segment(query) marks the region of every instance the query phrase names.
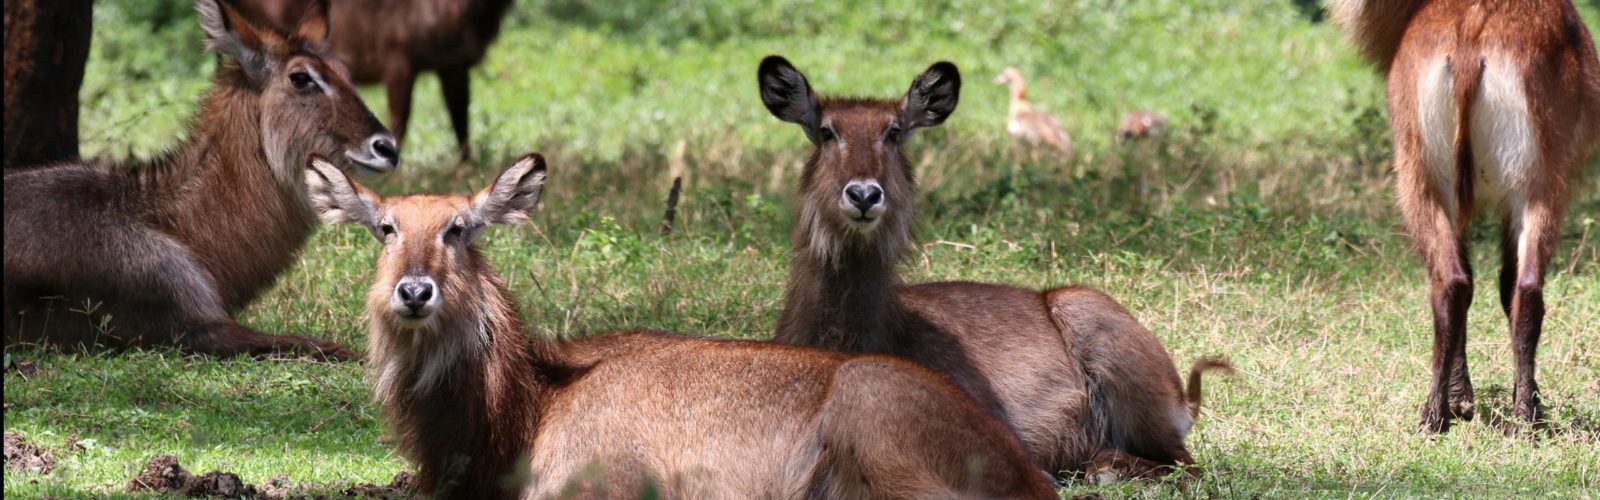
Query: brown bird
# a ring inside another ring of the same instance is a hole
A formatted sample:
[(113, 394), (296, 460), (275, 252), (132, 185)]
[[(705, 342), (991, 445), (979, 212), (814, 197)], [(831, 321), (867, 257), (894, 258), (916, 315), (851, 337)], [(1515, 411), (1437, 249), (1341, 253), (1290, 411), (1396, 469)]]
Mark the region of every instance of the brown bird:
[(1166, 121), (1164, 117), (1158, 113), (1151, 111), (1136, 111), (1128, 114), (1124, 119), (1118, 133), (1118, 137), (1121, 142), (1125, 143), (1131, 140), (1150, 138), (1160, 138), (1165, 135)]
[(992, 81), (996, 85), (1010, 85), (1010, 102), (1007, 126), (1007, 131), (1015, 137), (1022, 139), (1031, 145), (1046, 144), (1057, 149), (1063, 154), (1070, 155), (1072, 151), (1072, 140), (1056, 118), (1048, 113), (1034, 108), (1026, 99), (1026, 86), (1020, 73), (1014, 67), (1007, 67)]

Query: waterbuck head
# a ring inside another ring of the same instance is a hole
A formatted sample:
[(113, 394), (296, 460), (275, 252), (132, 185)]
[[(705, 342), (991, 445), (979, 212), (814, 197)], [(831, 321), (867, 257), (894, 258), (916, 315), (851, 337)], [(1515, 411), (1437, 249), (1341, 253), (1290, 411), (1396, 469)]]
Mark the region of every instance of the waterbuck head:
[(914, 213), (914, 183), (910, 165), (901, 149), (916, 128), (940, 125), (956, 109), (961, 81), (956, 65), (940, 61), (915, 78), (905, 96), (896, 100), (819, 98), (802, 73), (781, 56), (769, 56), (761, 62), (758, 72), (761, 99), (775, 117), (801, 126), (815, 147), (802, 174), (798, 203), (797, 239), (815, 256), (835, 262), (844, 250), (875, 252), (886, 258), (897, 258), (911, 243), (911, 225)]
[(546, 176), (545, 160), (538, 154), (529, 154), (507, 169), (489, 186), (470, 197), (419, 195), (384, 198), (353, 182), (333, 165), (319, 158), (313, 158), (307, 173), (310, 200), (324, 222), (364, 225), (384, 246), (367, 302), (372, 321), (385, 323), (388, 330), (414, 335), (430, 335), (449, 328), (454, 316), (470, 315), (481, 310), (484, 295), (479, 276), (491, 274), (474, 242), (489, 225), (524, 223), (540, 197)]
[(263, 153), (278, 180), (296, 179), (311, 153), (348, 161), (380, 172), (393, 169), (400, 159), (396, 141), (387, 129), (372, 115), (352, 86), (346, 66), (326, 51), (329, 34), (328, 8), (322, 0), (313, 0), (297, 26), (288, 33), (257, 27), (240, 15), (233, 7), (218, 0), (195, 1), (207, 47), (223, 56), (214, 92), (231, 93), (245, 109), (220, 110), (226, 117), (257, 116), (259, 123), (223, 123), (218, 126), (258, 128)]

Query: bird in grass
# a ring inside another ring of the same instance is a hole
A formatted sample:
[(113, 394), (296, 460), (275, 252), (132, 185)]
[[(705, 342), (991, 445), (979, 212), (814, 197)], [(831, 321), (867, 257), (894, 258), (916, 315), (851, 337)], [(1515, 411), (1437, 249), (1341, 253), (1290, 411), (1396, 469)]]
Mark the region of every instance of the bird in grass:
[(1047, 145), (1058, 150), (1064, 155), (1070, 155), (1073, 147), (1071, 138), (1062, 127), (1058, 119), (1046, 112), (1033, 107), (1026, 98), (1026, 85), (1018, 70), (1012, 67), (1007, 67), (992, 81), (996, 85), (1009, 85), (1010, 97), (1007, 130), (1012, 136), (1019, 138), (1034, 146)]
[(1166, 121), (1164, 117), (1158, 113), (1151, 111), (1136, 111), (1128, 114), (1124, 119), (1118, 133), (1119, 142), (1125, 143), (1129, 141), (1150, 138), (1160, 138), (1165, 135)]

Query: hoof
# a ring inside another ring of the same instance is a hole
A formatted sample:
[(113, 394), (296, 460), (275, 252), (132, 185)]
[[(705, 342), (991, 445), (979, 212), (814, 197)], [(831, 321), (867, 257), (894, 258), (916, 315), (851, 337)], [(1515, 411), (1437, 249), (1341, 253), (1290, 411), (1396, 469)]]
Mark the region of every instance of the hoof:
[(1424, 408), (1422, 412), (1422, 416), (1418, 431), (1427, 434), (1442, 434), (1448, 431), (1451, 423), (1446, 413), (1437, 411), (1429, 408)]
[(1461, 399), (1450, 402), (1450, 409), (1451, 417), (1457, 419), (1464, 421), (1472, 421), (1475, 415), (1475, 407), (1473, 399)]

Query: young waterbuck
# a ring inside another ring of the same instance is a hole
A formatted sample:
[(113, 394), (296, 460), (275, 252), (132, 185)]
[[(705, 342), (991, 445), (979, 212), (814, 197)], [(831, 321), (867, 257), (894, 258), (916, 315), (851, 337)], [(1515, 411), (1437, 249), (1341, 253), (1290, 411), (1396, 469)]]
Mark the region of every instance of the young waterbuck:
[(1472, 300), (1473, 275), (1468, 252), (1469, 230), (1474, 216), (1480, 209), (1500, 218), (1502, 227), (1499, 287), (1502, 308), (1510, 322), (1514, 370), (1514, 414), (1521, 420), (1542, 428), (1543, 412), (1535, 379), (1535, 360), (1545, 307), (1542, 285), (1556, 245), (1564, 211), (1600, 133), (1600, 67), (1590, 34), (1569, 0), (1337, 0), (1329, 7), (1364, 55), (1387, 75), (1388, 110), (1393, 134), (1397, 202), (1409, 235), (1419, 250), (1432, 285), (1431, 303), (1433, 320), (1432, 379), (1419, 426), (1423, 432), (1446, 432), (1454, 418), (1470, 420), (1474, 412), (1474, 397), (1465, 354), (1467, 312)]
[[(383, 83), (386, 89), (391, 127), (402, 141), (406, 135), (415, 81), (420, 74), (432, 71), (437, 74), (462, 161), (470, 157), (469, 140), (470, 70), (482, 61), (490, 44), (497, 38), (502, 21), (513, 0), (335, 0), (332, 5), (331, 20), (336, 34), (330, 42), (332, 52), (350, 66), (353, 80), (360, 84)], [(280, 26), (293, 26), (308, 4), (308, 0), (241, 0), (240, 6), (247, 16)]]
[(1156, 338), (1114, 300), (1093, 289), (1070, 287), (1041, 292), (1006, 286), (958, 282), (902, 286), (896, 267), (913, 243), (915, 181), (901, 148), (914, 129), (941, 124), (956, 108), (961, 80), (955, 65), (940, 61), (914, 80), (908, 93), (900, 100), (820, 99), (800, 72), (782, 57), (770, 56), (759, 67), (760, 94), (766, 106), (777, 118), (799, 124), (815, 146), (801, 176), (793, 234), (793, 261), (782, 314), (774, 337), (777, 341), (846, 351), (894, 354), (950, 375), (984, 407), (1012, 426), (1037, 465), (1053, 473), (1090, 473), (1095, 480), (1161, 474), (1164, 468), (1193, 461), (1183, 441), (1199, 409), (1199, 372), (1224, 364), (1204, 361), (1191, 370), (1188, 396), (1165, 349)]
[(338, 62), (325, 55), (323, 44), (328, 35), (325, 10), (319, 2), (293, 33), (259, 30), (217, 0), (199, 0), (196, 4), (208, 47), (221, 55), (221, 63), (185, 142), (158, 159), (130, 164), (67, 163), (5, 173), (4, 331), (7, 343), (36, 342), (72, 347), (99, 344), (114, 347), (174, 344), (187, 351), (223, 356), (288, 351), (345, 359), (355, 354), (332, 342), (264, 333), (239, 325), (231, 318), (288, 267), (318, 220), (306, 197), (303, 174), (307, 154), (318, 153), (376, 170), (392, 170), (399, 159), (394, 140), (362, 103)]
[(538, 200), (546, 178), (544, 159), (536, 154), (525, 157), (472, 197), (418, 196), (383, 198), (352, 182), (334, 166), (314, 160), (308, 177), (313, 201), (327, 222), (364, 225), (384, 246), (366, 303), (371, 326), (368, 360), (377, 398), (402, 453), (417, 465), (423, 491), (439, 496), (545, 498), (561, 492), (583, 496), (638, 496), (648, 482), (668, 498), (897, 498), (1002, 497), (1055, 498), (1047, 478), (1034, 468), (1011, 433), (942, 376), (901, 360), (752, 342), (721, 341), (642, 331), (605, 334), (567, 342), (529, 334), (510, 294), (474, 243), (490, 225), (523, 223)]

